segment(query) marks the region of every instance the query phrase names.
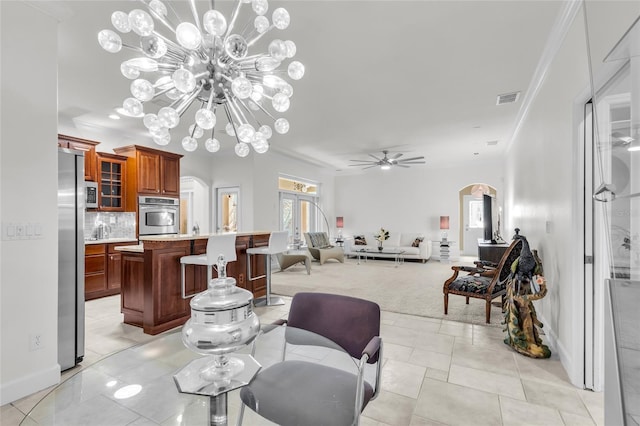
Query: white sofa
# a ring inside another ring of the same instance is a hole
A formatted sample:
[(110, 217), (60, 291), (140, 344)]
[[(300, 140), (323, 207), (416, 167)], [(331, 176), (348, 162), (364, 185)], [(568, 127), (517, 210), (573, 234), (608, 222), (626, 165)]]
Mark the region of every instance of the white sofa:
[[(412, 259), (421, 260), (425, 262), (430, 258), (432, 250), (432, 244), (431, 240), (424, 239), (423, 234), (417, 233), (401, 233), (390, 231), (390, 235), (388, 239), (383, 242), (383, 248), (387, 249), (396, 248), (404, 250), (406, 252), (401, 256), (405, 259)], [(377, 250), (378, 242), (375, 237), (376, 232), (368, 232), (363, 233), (355, 233), (352, 237), (345, 239), (344, 246), (344, 253), (348, 256), (357, 256), (357, 251), (363, 249)], [(355, 245), (354, 236), (364, 236), (367, 245)], [(392, 258), (396, 255), (390, 254), (378, 253), (374, 257), (387, 258)], [(422, 242), (420, 242), (418, 247), (413, 247), (413, 243), (418, 238), (423, 238)]]

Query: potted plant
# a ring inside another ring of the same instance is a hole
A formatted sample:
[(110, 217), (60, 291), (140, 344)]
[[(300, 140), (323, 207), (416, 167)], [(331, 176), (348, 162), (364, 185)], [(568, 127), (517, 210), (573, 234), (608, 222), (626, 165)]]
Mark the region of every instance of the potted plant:
[(378, 242), (378, 250), (382, 252), (383, 247), (382, 245), (385, 240), (389, 239), (390, 236), (388, 231), (383, 228), (381, 228), (378, 234), (375, 235), (375, 238)]

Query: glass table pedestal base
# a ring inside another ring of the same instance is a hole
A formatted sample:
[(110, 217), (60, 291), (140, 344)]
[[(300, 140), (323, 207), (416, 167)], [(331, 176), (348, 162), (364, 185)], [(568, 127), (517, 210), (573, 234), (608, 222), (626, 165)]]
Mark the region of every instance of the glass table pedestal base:
[(262, 367), (250, 354), (233, 354), (228, 357), (238, 360), (244, 364), (244, 368), (237, 374), (219, 382), (215, 381), (210, 381), (203, 378), (202, 370), (207, 369), (212, 360), (212, 356), (209, 356), (197, 359), (191, 362), (174, 375), (174, 380), (179, 392), (183, 393), (207, 396), (210, 398), (209, 416), (209, 426), (226, 426), (228, 421), (227, 410), (227, 392), (247, 385)]

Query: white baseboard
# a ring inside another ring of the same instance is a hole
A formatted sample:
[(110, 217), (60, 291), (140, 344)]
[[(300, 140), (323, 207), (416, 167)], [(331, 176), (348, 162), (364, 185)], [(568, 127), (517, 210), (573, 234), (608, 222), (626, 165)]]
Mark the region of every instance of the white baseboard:
[(27, 375), (6, 383), (2, 383), (0, 387), (0, 405), (4, 405), (15, 401), (19, 399), (37, 392), (60, 382), (61, 374), (60, 365), (57, 363), (50, 367)]
[[(557, 353), (572, 385), (583, 390), (584, 386), (584, 380), (582, 372), (583, 366), (575, 365), (572, 357), (558, 338), (556, 332), (551, 327), (547, 328), (546, 325), (543, 329), (546, 337), (545, 342), (549, 346), (551, 350)], [(539, 313), (537, 313), (538, 319), (545, 325), (550, 323)]]

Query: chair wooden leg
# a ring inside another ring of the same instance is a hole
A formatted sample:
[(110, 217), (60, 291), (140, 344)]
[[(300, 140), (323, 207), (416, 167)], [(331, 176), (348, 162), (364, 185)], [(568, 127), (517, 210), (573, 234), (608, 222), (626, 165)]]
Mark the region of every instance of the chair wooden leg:
[(489, 299), (487, 300), (486, 301), (486, 323), (489, 324), (490, 324), (491, 305), (491, 300)]
[(444, 314), (447, 315), (448, 311), (448, 293), (444, 293)]
[(469, 298), (470, 297), (466, 296), (466, 303), (468, 306), (469, 302)]

